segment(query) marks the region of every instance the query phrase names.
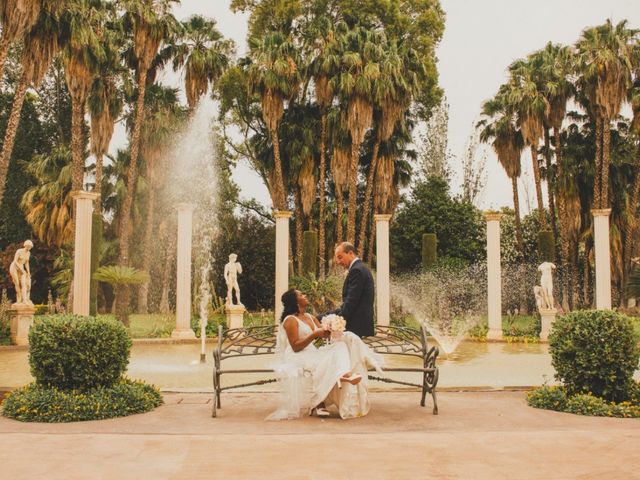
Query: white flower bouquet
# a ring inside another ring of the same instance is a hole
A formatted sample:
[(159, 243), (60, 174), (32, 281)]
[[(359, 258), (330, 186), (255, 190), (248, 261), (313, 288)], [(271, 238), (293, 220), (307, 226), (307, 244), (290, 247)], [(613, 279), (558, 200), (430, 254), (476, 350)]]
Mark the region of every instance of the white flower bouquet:
[(346, 323), (345, 319), (341, 316), (334, 314), (330, 314), (322, 318), (322, 324), (323, 328), (331, 332), (331, 339), (332, 341), (341, 339), (346, 327)]

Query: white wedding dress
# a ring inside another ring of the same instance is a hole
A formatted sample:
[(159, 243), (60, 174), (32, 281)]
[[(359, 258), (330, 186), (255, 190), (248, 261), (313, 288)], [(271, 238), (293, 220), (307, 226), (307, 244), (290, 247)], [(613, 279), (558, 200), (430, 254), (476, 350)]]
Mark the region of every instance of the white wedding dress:
[[(280, 388), (280, 396), (277, 410), (268, 416), (266, 420), (276, 420), (291, 419), (306, 415), (321, 402), (325, 402), (325, 406), (335, 405), (342, 419), (364, 416), (369, 412), (370, 406), (367, 385), (367, 370), (371, 367), (381, 372), (382, 356), (374, 353), (358, 336), (350, 332), (344, 332), (341, 338), (319, 348), (312, 343), (299, 352), (293, 352), (283, 323), (294, 321), (298, 321), (298, 332), (301, 338), (312, 333), (311, 326), (294, 316), (288, 316), (278, 328), (276, 348), (276, 360), (271, 366), (276, 372)], [(340, 378), (348, 373), (355, 373), (362, 376), (362, 381), (355, 386), (345, 382), (340, 382)]]

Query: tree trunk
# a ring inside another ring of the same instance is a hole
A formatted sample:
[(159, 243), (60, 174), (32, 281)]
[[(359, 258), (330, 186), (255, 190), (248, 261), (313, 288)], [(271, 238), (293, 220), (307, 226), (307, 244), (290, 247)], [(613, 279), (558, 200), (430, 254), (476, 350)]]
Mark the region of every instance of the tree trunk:
[(10, 38), (3, 34), (0, 38), (0, 77), (2, 77), (4, 70), (4, 65), (10, 48), (11, 42)]
[(2, 150), (0, 154), (0, 207), (2, 204), (8, 170), (16, 135), (20, 120), (20, 116), (28, 84), (27, 80), (24, 74), (23, 74), (16, 90), (11, 112), (7, 123)]
[(103, 170), (103, 156), (99, 154), (96, 158), (96, 164), (95, 181), (94, 192), (99, 195), (96, 201), (96, 206), (95, 211), (101, 214), (102, 210), (102, 192)]
[(366, 261), (371, 267), (372, 265), (373, 258), (375, 254), (375, 243), (376, 233), (375, 216), (374, 218), (375, 213), (372, 208), (370, 217), (371, 217), (369, 237), (367, 247)]
[(286, 198), (284, 192), (284, 185), (282, 168), (279, 145), (279, 135), (277, 127), (271, 131), (274, 155), (275, 181), (275, 193), (276, 203), (275, 208), (278, 210), (286, 210)]
[(601, 176), (602, 152), (602, 119), (598, 116), (595, 117), (595, 138), (596, 142), (595, 161), (595, 177), (593, 197), (593, 208), (599, 209), (602, 208), (601, 186), (602, 180)]
[(358, 247), (359, 254), (364, 258), (365, 248), (366, 227), (369, 219), (369, 214), (371, 203), (376, 170), (377, 170), (378, 156), (380, 141), (376, 140), (373, 147), (371, 162), (368, 175), (363, 208), (362, 213), (359, 236)]
[(630, 204), (630, 210), (628, 217), (629, 219), (626, 233), (625, 234), (625, 242), (623, 252), (625, 279), (625, 284), (633, 268), (631, 260), (633, 254), (637, 231), (638, 223), (637, 217), (640, 200), (640, 149), (639, 149), (636, 161), (634, 186), (633, 186)]
[[(551, 223), (554, 245), (557, 245), (558, 232), (558, 228), (556, 220), (556, 211), (555, 198), (556, 180), (553, 176), (551, 160), (551, 156), (549, 132), (547, 128), (544, 129), (545, 153), (546, 167), (548, 174), (547, 180), (548, 194), (548, 201), (550, 213)], [(554, 258), (557, 258), (554, 251)]]
[[(139, 92), (136, 104), (136, 114), (133, 133), (130, 141), (131, 149), (130, 163), (127, 178), (127, 193), (125, 197), (121, 213), (120, 226), (119, 265), (124, 266), (128, 266), (130, 262), (129, 253), (130, 249), (129, 245), (133, 227), (131, 215), (132, 206), (136, 193), (136, 189), (138, 177), (138, 158), (140, 147), (141, 130), (145, 115), (144, 100), (146, 89), (147, 70), (141, 70), (139, 77)], [(129, 309), (130, 297), (130, 286), (117, 287), (118, 292), (119, 306), (119, 313), (121, 316), (124, 309)]]
[(304, 221), (303, 217), (304, 215), (301, 202), (301, 196), (299, 188), (295, 185), (294, 190), (295, 216), (295, 225), (296, 255), (294, 264), (298, 275), (301, 275), (303, 270), (303, 235), (304, 227), (303, 223)]
[(602, 208), (608, 208), (609, 204), (609, 176), (610, 154), (610, 144), (611, 132), (609, 120), (604, 120), (602, 130), (603, 130), (602, 139), (602, 162), (601, 169), (602, 167), (601, 200)]
[[(146, 217), (145, 234), (145, 242), (146, 248), (143, 249), (142, 268), (143, 271), (150, 273), (151, 260), (152, 256), (152, 248), (150, 247), (153, 243), (153, 239), (155, 210), (155, 201), (156, 193), (154, 185), (150, 185), (149, 189), (148, 208)], [(144, 314), (148, 314), (148, 298), (150, 281), (140, 284), (138, 291), (138, 300), (137, 298), (138, 313)]]
[[(564, 193), (560, 192), (560, 188), (556, 188), (558, 192), (557, 199), (560, 246), (562, 273), (561, 288), (562, 306), (567, 313), (570, 309), (570, 305), (569, 296), (571, 273), (569, 245), (567, 218)], [(556, 187), (564, 180), (564, 171), (562, 163), (561, 146), (560, 132), (558, 128), (554, 128), (555, 146), (556, 164), (557, 174), (555, 183)]]
[(517, 181), (517, 177), (511, 177), (512, 185), (512, 190), (514, 207), (515, 221), (516, 239), (518, 252), (521, 259), (524, 258), (524, 248), (522, 227), (519, 209), (519, 198)]
[(72, 166), (71, 170), (72, 184), (72, 190), (75, 191), (83, 190), (84, 170), (84, 164), (82, 138), (82, 126), (84, 118), (84, 101), (77, 98), (72, 98)]
[(336, 187), (336, 221), (336, 239), (337, 243), (341, 243), (344, 239), (343, 224), (342, 220), (344, 208), (344, 201), (343, 194), (342, 190), (338, 187)]
[(583, 269), (583, 308), (590, 308), (591, 304), (591, 301), (589, 293), (590, 279), (590, 267), (589, 262), (590, 248), (585, 248), (585, 259)]
[(542, 191), (541, 184), (541, 175), (537, 155), (537, 145), (532, 144), (530, 147), (532, 159), (532, 163), (534, 174), (538, 211), (540, 226), (540, 230), (547, 230), (547, 225), (545, 213), (544, 208)]
[(325, 275), (325, 261), (326, 253), (325, 249), (326, 245), (325, 240), (325, 213), (324, 215), (326, 200), (326, 151), (327, 121), (327, 115), (323, 112), (321, 120), (321, 134), (320, 155), (319, 178), (319, 214), (318, 227), (319, 231), (318, 238), (318, 249), (319, 264), (318, 273), (321, 280)]
[(357, 182), (359, 158), (360, 144), (352, 143), (349, 172), (349, 176), (348, 197), (349, 195), (347, 218), (347, 241), (355, 245), (356, 229), (357, 190)]

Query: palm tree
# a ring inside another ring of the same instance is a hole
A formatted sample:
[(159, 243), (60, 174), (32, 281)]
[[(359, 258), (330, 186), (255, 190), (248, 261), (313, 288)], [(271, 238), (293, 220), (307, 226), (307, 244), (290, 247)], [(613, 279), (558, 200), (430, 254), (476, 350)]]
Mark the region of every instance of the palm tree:
[(218, 80), (228, 66), (233, 50), (233, 41), (225, 40), (223, 36), (216, 28), (216, 21), (199, 15), (194, 15), (182, 23), (181, 40), (175, 45), (168, 47), (167, 55), (173, 56), (173, 69), (176, 71), (183, 67), (185, 68), (185, 88), (187, 100), (190, 109), (194, 109), (201, 97), (207, 93), (210, 84)]
[(489, 100), (483, 104), (482, 113), (488, 118), (480, 121), (477, 126), (482, 128), (480, 135), (480, 141), (490, 143), (496, 154), (499, 162), (511, 181), (515, 215), (516, 242), (519, 254), (524, 257), (524, 247), (522, 227), (520, 216), (519, 198), (517, 181), (521, 174), (521, 154), (524, 147), (524, 140), (521, 132), (516, 126), (515, 113), (503, 94), (505, 89), (501, 89), (503, 92), (499, 92), (493, 99)]
[(531, 62), (523, 60), (518, 60), (509, 66), (511, 77), (505, 93), (509, 102), (517, 109), (517, 121), (525, 142), (530, 148), (535, 183), (539, 222), (542, 230), (547, 230), (547, 223), (544, 206), (541, 184), (541, 174), (538, 159), (538, 148), (539, 140), (543, 135), (544, 119), (549, 109), (549, 104), (536, 81), (536, 72)]
[(330, 162), (331, 175), (334, 183), (336, 199), (336, 241), (339, 243), (344, 241), (343, 223), (344, 205), (344, 193), (348, 184), (349, 163), (350, 159), (349, 154), (350, 150), (349, 141), (344, 112), (337, 109), (328, 114), (328, 128), (332, 146), (332, 154)]
[[(531, 55), (530, 60), (540, 75), (543, 92), (549, 103), (549, 107), (544, 124), (552, 128), (555, 145), (556, 169), (555, 182), (549, 182), (549, 192), (556, 191), (555, 199), (557, 204), (563, 277), (561, 286), (563, 307), (567, 312), (570, 306), (569, 301), (570, 279), (574, 278), (573, 265), (570, 258), (569, 227), (571, 220), (567, 215), (566, 195), (560, 188), (559, 182), (565, 182), (565, 171), (563, 162), (560, 132), (566, 114), (567, 102), (574, 92), (574, 86), (569, 78), (574, 68), (574, 61), (571, 47), (554, 44), (550, 42), (543, 49)], [(550, 207), (553, 199), (550, 195)]]
[[(120, 219), (120, 243), (119, 264), (128, 266), (129, 260), (130, 240), (133, 226), (131, 216), (131, 209), (133, 204), (138, 176), (138, 159), (142, 129), (145, 114), (144, 101), (149, 71), (162, 43), (169, 40), (177, 28), (177, 22), (171, 12), (171, 4), (177, 0), (119, 0), (125, 11), (123, 22), (125, 30), (132, 32), (133, 40), (133, 54), (136, 63), (137, 85), (138, 86), (134, 122), (130, 142), (131, 155), (127, 179), (127, 196), (125, 197)], [(129, 298), (125, 293), (121, 298), (123, 302)]]
[(358, 246), (360, 253), (364, 255), (366, 227), (369, 215), (379, 151), (381, 142), (387, 142), (393, 134), (396, 124), (401, 118), (411, 103), (413, 96), (418, 91), (418, 71), (424, 71), (424, 66), (416, 61), (417, 57), (416, 53), (410, 48), (399, 49), (395, 42), (391, 42), (384, 48), (384, 55), (380, 63), (380, 77), (375, 81), (374, 94), (376, 108), (374, 109), (375, 125), (375, 139), (372, 152), (362, 213)]
[(333, 102), (334, 92), (330, 80), (337, 70), (340, 61), (335, 51), (335, 43), (333, 31), (328, 31), (325, 35), (321, 35), (319, 53), (312, 63), (311, 68), (314, 80), (316, 101), (320, 109), (321, 118), (320, 139), (319, 188), (319, 231), (318, 235), (319, 277), (323, 278), (325, 274), (326, 249), (325, 232), (325, 219), (327, 168), (326, 154), (327, 150), (327, 132), (328, 112)]
[[(627, 214), (628, 222), (625, 235), (623, 255), (625, 260), (625, 277), (628, 277), (633, 267), (632, 257), (638, 228), (638, 211), (640, 207), (640, 149), (639, 147), (636, 161), (635, 176), (629, 206), (629, 211)], [(633, 119), (631, 124), (631, 128), (637, 137), (640, 137), (640, 60), (638, 63), (636, 78), (632, 87), (629, 91), (629, 100), (631, 104), (633, 113)]]
[[(138, 166), (142, 129), (145, 113), (144, 102), (148, 75), (153, 62), (163, 42), (169, 41), (178, 28), (178, 24), (171, 12), (171, 4), (177, 0), (119, 0), (125, 11), (123, 22), (125, 30), (132, 32), (133, 40), (133, 55), (137, 77), (137, 95), (135, 111), (135, 118), (130, 139), (130, 160), (126, 188), (127, 192), (120, 214), (120, 234), (119, 265), (129, 266), (130, 239), (133, 231), (132, 216), (132, 208), (135, 197), (139, 173)], [(124, 311), (128, 308), (130, 297), (129, 290), (120, 285), (121, 292), (118, 297), (120, 303), (119, 310)]]
[(297, 52), (290, 38), (279, 32), (268, 32), (258, 38), (254, 37), (249, 38), (250, 60), (248, 70), (250, 90), (261, 97), (262, 114), (272, 141), (274, 160), (274, 208), (278, 210), (286, 209), (286, 199), (282, 163), (280, 153), (280, 142), (278, 128), (284, 113), (284, 102), (296, 92), (299, 80)]
[(3, 199), (7, 173), (24, 100), (27, 89), (30, 85), (38, 86), (41, 82), (53, 59), (59, 50), (61, 29), (58, 14), (53, 9), (45, 8), (40, 10), (37, 22), (31, 30), (25, 37), (21, 62), (22, 66), (22, 74), (14, 95), (13, 105), (8, 120), (0, 157), (0, 206)]
[[(119, 287), (126, 285), (132, 285), (144, 283), (149, 281), (149, 275), (147, 272), (138, 270), (132, 267), (124, 266), (102, 266), (96, 270), (93, 276), (94, 280), (108, 283), (113, 286), (116, 297), (113, 302), (117, 307), (123, 304), (117, 301)], [(118, 319), (127, 327), (130, 325), (128, 311), (125, 309), (118, 309), (116, 312)]]
[(594, 188), (594, 208), (609, 208), (609, 176), (611, 123), (618, 115), (632, 82), (633, 60), (633, 48), (637, 41), (638, 31), (627, 27), (627, 20), (622, 20), (615, 26), (609, 19), (602, 25), (586, 29), (576, 44), (578, 73), (581, 77), (579, 81), (589, 102), (589, 111), (596, 123), (596, 165), (597, 173)]
[[(118, 38), (115, 32), (111, 32), (104, 41), (105, 57), (98, 67), (98, 73), (94, 78), (87, 102), (88, 108), (91, 118), (90, 141), (90, 152), (96, 158), (94, 191), (102, 194), (103, 171), (103, 160), (108, 150), (114, 131), (116, 121), (123, 108), (123, 100), (121, 92), (118, 86), (118, 80), (123, 71), (120, 61), (119, 51), (117, 43)], [(96, 212), (102, 212), (102, 195), (96, 201)]]
[[(171, 141), (175, 136), (185, 116), (184, 110), (180, 107), (177, 89), (168, 88), (153, 84), (148, 90), (145, 100), (146, 118), (142, 133), (141, 150), (142, 157), (146, 162), (147, 198), (147, 206), (145, 218), (145, 230), (143, 244), (148, 246), (152, 244), (154, 236), (156, 197), (157, 190), (166, 179), (164, 175), (168, 166), (163, 164), (164, 155)], [(149, 281), (141, 283), (138, 292), (138, 313), (148, 313), (148, 303)], [(152, 248), (143, 248), (141, 270), (150, 271), (152, 255)]]
[(64, 19), (65, 26), (68, 30), (69, 40), (63, 51), (67, 84), (72, 101), (72, 152), (73, 156), (72, 171), (72, 187), (74, 191), (83, 189), (84, 170), (85, 164), (83, 138), (83, 131), (86, 101), (100, 64), (106, 58), (103, 45), (104, 36), (98, 34), (104, 30), (108, 5), (100, 0), (74, 0), (72, 7), (65, 12)]
[(347, 241), (355, 244), (356, 226), (358, 171), (361, 144), (373, 121), (373, 107), (374, 83), (380, 75), (379, 61), (382, 56), (382, 45), (385, 40), (383, 33), (357, 26), (350, 29), (341, 28), (338, 39), (339, 50), (341, 57), (341, 71), (332, 81), (332, 88), (340, 94), (347, 106), (346, 124), (351, 136), (351, 149), (348, 173), (348, 180), (349, 202), (347, 216)]
[(26, 219), (38, 239), (48, 245), (55, 245), (59, 247), (72, 244), (74, 237), (73, 221), (72, 217), (73, 207), (71, 181), (71, 165), (72, 155), (68, 146), (62, 145), (54, 148), (49, 155), (40, 155), (35, 157), (29, 162), (25, 164), (25, 170), (37, 180), (37, 185), (28, 189), (21, 200), (21, 207), (25, 214)]
[(2, 32), (0, 36), (0, 75), (2, 75), (3, 69), (11, 44), (22, 40), (31, 29), (37, 20), (42, 6), (42, 0), (0, 0), (0, 22), (2, 25)]

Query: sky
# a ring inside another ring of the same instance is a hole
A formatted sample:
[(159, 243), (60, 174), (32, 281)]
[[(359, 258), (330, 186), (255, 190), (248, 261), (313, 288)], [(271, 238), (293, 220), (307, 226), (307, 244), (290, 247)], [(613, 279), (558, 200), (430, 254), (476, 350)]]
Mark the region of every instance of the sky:
[[(533, 2), (522, 0), (439, 0), (446, 14), (445, 33), (437, 51), (439, 82), (445, 93), (449, 106), (449, 149), (453, 159), (451, 167), (454, 174), (452, 190), (459, 193), (461, 163), (473, 125), (477, 122), (482, 102), (495, 94), (500, 84), (507, 79), (506, 69), (511, 62), (543, 47), (548, 42), (571, 44), (577, 40), (584, 28), (603, 23), (609, 17), (615, 22), (627, 18), (631, 27), (640, 28), (640, 2), (633, 0), (539, 0)], [(246, 51), (247, 14), (233, 14), (229, 9), (230, 0), (182, 0), (181, 4), (175, 7), (175, 14), (179, 21), (197, 13), (216, 19), (221, 32), (236, 43), (239, 56)], [(487, 154), (487, 184), (477, 206), (483, 209), (493, 209), (512, 205), (511, 184), (492, 151), (488, 148), (479, 150), (478, 155)], [(260, 178), (242, 161), (234, 172), (233, 178), (240, 187), (242, 197), (257, 199), (266, 206), (270, 206), (269, 195)], [(522, 213), (527, 214), (535, 205), (535, 193), (530, 156), (526, 153), (523, 157), (523, 174), (520, 186)], [(182, 84), (181, 75), (165, 71), (159, 78), (162, 83), (178, 87)], [(111, 150), (126, 146), (126, 135), (122, 127), (118, 125)]]

